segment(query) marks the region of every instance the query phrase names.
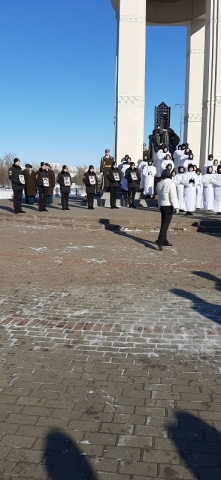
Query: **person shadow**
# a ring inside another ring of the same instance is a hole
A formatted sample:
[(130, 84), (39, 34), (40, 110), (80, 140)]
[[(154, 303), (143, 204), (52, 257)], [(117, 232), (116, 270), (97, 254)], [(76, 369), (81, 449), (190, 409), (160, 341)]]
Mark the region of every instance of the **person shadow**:
[[(178, 422), (178, 426), (169, 425), (168, 428), (169, 437), (173, 442), (180, 456), (186, 465), (193, 474), (196, 480), (221, 480), (221, 464), (220, 460), (221, 452), (221, 433), (201, 419), (187, 412), (177, 411), (176, 414), (176, 418)], [(175, 465), (171, 465), (170, 468), (171, 478), (173, 477), (172, 472)]]
[[(190, 292), (184, 290), (173, 288), (175, 289), (171, 289), (171, 292), (178, 296), (192, 301), (192, 309), (201, 315), (202, 315), (217, 324), (221, 326), (221, 305), (217, 305), (207, 301), (201, 298)], [(216, 286), (216, 290), (221, 291), (221, 282), (219, 278), (211, 274), (205, 272), (197, 271), (192, 272), (199, 277), (207, 280), (215, 282)]]
[(117, 224), (111, 224), (109, 219), (100, 218), (99, 223), (105, 227), (105, 230), (110, 231), (118, 235), (132, 240), (146, 247), (147, 248), (158, 251), (157, 245), (155, 248), (154, 242), (141, 238), (131, 234), (127, 231), (123, 231), (121, 230), (121, 226)]
[(59, 430), (55, 429), (50, 431), (44, 441), (44, 453), (42, 462), (50, 480), (97, 480), (97, 477), (90, 464), (84, 452), (80, 450), (76, 443), (66, 434)]

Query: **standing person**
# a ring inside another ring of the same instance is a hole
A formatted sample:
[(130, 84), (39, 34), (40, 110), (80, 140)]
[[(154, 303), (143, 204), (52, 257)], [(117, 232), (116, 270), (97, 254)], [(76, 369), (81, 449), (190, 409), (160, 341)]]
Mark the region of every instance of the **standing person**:
[(213, 154), (210, 154), (208, 157), (208, 159), (205, 164), (204, 167), (204, 171), (206, 175), (207, 173), (207, 169), (210, 165), (211, 166), (213, 167), (213, 163), (214, 159)]
[(158, 238), (156, 242), (160, 251), (162, 252), (163, 246), (173, 246), (167, 239), (167, 234), (168, 228), (171, 222), (173, 214), (173, 210), (175, 209), (177, 214), (179, 211), (179, 204), (178, 199), (176, 193), (176, 188), (174, 183), (171, 178), (171, 174), (167, 168), (161, 173), (161, 181), (157, 185), (158, 204), (160, 208), (161, 214), (161, 225), (160, 232)]
[(188, 170), (189, 171), (184, 174), (183, 182), (184, 186), (184, 200), (185, 210), (187, 215), (193, 215), (193, 213), (196, 209), (196, 192), (195, 181), (196, 175), (194, 171), (194, 167), (193, 164), (189, 164), (188, 166)]
[(168, 164), (172, 165), (171, 166), (172, 171), (174, 168), (174, 163), (171, 158), (171, 155), (170, 154), (166, 154), (164, 158), (161, 163), (161, 172), (165, 169), (167, 168)]
[(94, 197), (97, 181), (96, 175), (94, 171), (94, 166), (92, 165), (90, 165), (88, 171), (84, 174), (83, 181), (86, 186), (86, 190), (88, 202), (88, 209), (94, 209), (93, 205)]
[(140, 190), (143, 191), (144, 189), (145, 178), (143, 173), (145, 168), (148, 164), (148, 158), (149, 157), (145, 156), (144, 155), (143, 160), (141, 160), (138, 166), (138, 167), (140, 171), (141, 180), (140, 181)]
[(20, 166), (20, 161), (18, 158), (14, 158), (13, 164), (11, 168), (10, 166), (9, 173), (9, 179), (10, 179), (12, 183), (13, 195), (14, 213), (16, 214), (21, 213), (27, 213), (22, 210), (22, 194), (25, 183), (25, 179), (24, 175)]
[(203, 207), (203, 190), (202, 177), (201, 170), (202, 169), (198, 168), (196, 170), (196, 177), (195, 181), (196, 187), (196, 209), (202, 209)]
[(127, 178), (128, 184), (128, 198), (129, 208), (136, 208), (135, 203), (134, 205), (135, 195), (139, 188), (140, 180), (140, 173), (139, 169), (135, 167), (135, 163), (131, 161), (130, 167), (126, 170), (125, 175), (126, 180)]
[(143, 170), (144, 184), (144, 195), (148, 197), (153, 198), (154, 194), (154, 180), (156, 173), (156, 168), (157, 167), (153, 166), (153, 161), (149, 159)]
[(208, 167), (207, 168), (207, 172), (206, 174), (202, 176), (203, 192), (203, 206), (205, 211), (214, 211), (214, 197), (213, 180), (212, 182), (213, 176), (213, 167), (212, 165)]
[(218, 161), (217, 159), (214, 159), (213, 164), (213, 173), (217, 173)]
[(111, 169), (108, 171), (107, 176), (108, 181), (109, 179), (110, 191), (110, 201), (111, 209), (118, 209), (118, 207), (116, 205), (117, 192), (120, 184), (120, 172), (115, 161), (113, 161), (112, 164)]
[(103, 182), (102, 187), (105, 191), (109, 191), (109, 182), (106, 176), (107, 174), (107, 173), (111, 167), (112, 163), (114, 160), (114, 159), (110, 154), (110, 149), (105, 149), (105, 155), (101, 158), (100, 165), (100, 172), (102, 173), (103, 177)]
[(217, 169), (217, 173), (212, 175), (212, 180), (214, 192), (214, 211), (219, 215), (221, 215), (221, 165), (218, 165)]
[(60, 187), (61, 198), (62, 210), (70, 210), (69, 205), (69, 197), (71, 185), (71, 177), (69, 172), (68, 171), (68, 167), (65, 165), (64, 164), (61, 171), (58, 175), (58, 179), (57, 182), (59, 183)]
[(47, 194), (50, 183), (48, 168), (44, 162), (41, 162), (39, 170), (36, 173), (36, 180), (39, 193), (39, 210), (40, 212), (44, 211), (48, 211), (46, 208)]
[(175, 150), (174, 155), (173, 154), (175, 169), (176, 173), (178, 173), (178, 168), (180, 165), (180, 160), (183, 154), (182, 147), (181, 143), (180, 146), (179, 144), (177, 150)]
[(51, 205), (49, 204), (53, 203), (53, 192), (55, 185), (55, 174), (53, 170), (51, 168), (50, 164), (46, 163), (45, 165), (46, 165), (49, 176), (49, 185), (47, 193), (47, 202), (46, 200), (47, 205)]
[(175, 178), (175, 182), (177, 195), (179, 204), (179, 209), (182, 213), (185, 209), (184, 200), (184, 187), (183, 183), (184, 175), (184, 168), (183, 166), (179, 166), (178, 169), (178, 173)]
[(27, 167), (25, 171), (24, 170), (25, 184), (25, 192), (27, 203), (32, 205), (35, 203), (36, 187), (36, 173), (33, 171), (32, 166), (33, 165), (27, 164), (26, 167)]
[(193, 164), (194, 166), (194, 156), (192, 152), (191, 152), (186, 160), (184, 161), (183, 165), (186, 172), (188, 171), (188, 166), (189, 164)]
[(127, 155), (126, 154), (125, 159), (119, 166), (121, 181), (120, 179), (120, 184), (122, 191), (123, 202), (125, 207), (127, 206), (128, 194), (128, 182), (125, 176), (126, 171), (129, 167), (131, 162), (131, 158)]

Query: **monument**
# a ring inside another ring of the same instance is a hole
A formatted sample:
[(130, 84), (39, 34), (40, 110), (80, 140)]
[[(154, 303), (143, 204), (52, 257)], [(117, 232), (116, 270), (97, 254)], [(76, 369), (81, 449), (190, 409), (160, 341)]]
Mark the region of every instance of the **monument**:
[(180, 139), (178, 136), (170, 126), (170, 119), (171, 107), (169, 107), (163, 102), (157, 107), (155, 107), (155, 127), (150, 136), (149, 134), (149, 146), (150, 158), (154, 160), (154, 153), (158, 151), (161, 145), (167, 146), (172, 156), (176, 148), (179, 143)]
[[(190, 144), (196, 159), (202, 167), (210, 152), (219, 157), (221, 150), (221, 12), (221, 0), (110, 0), (116, 13), (117, 27), (116, 82), (116, 112), (115, 157), (118, 163), (124, 155), (125, 147), (135, 162), (142, 157), (142, 152), (144, 136), (145, 81), (146, 25), (166, 25), (187, 26), (186, 83), (184, 133), (184, 141)], [(124, 73), (130, 71), (130, 76)]]

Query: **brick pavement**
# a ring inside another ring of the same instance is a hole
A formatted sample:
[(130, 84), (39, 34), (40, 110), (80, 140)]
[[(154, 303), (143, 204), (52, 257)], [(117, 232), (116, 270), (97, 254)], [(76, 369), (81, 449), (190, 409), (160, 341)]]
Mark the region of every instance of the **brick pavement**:
[[(173, 230), (170, 236), (174, 246), (159, 253), (154, 244), (156, 233), (145, 225), (140, 230), (133, 228), (123, 231), (110, 231), (104, 228), (85, 228), (83, 220), (74, 230), (54, 224), (42, 227), (34, 219), (21, 227), (22, 219), (15, 223), (2, 218), (0, 252), (1, 265), (0, 288), (1, 373), (0, 382), (0, 479), (95, 480), (153, 480), (185, 479), (212, 480), (221, 478), (221, 410), (220, 393), (221, 371), (220, 242), (220, 236), (196, 233), (194, 229), (187, 231)], [(123, 209), (115, 214), (105, 209), (105, 218), (122, 224), (128, 212)], [(145, 213), (135, 211), (133, 216), (140, 215), (140, 225)]]

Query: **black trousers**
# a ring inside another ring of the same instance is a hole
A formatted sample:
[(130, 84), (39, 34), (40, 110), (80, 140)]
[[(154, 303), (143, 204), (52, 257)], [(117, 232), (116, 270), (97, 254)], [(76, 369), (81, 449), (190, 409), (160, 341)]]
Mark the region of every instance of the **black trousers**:
[(128, 198), (129, 206), (132, 205), (134, 205), (135, 196), (137, 189), (135, 188), (130, 188), (129, 186), (128, 191)]
[(16, 213), (21, 211), (22, 207), (21, 208), (22, 200), (22, 190), (14, 190), (14, 210)]
[(118, 188), (116, 187), (110, 187), (110, 206), (112, 207), (116, 207), (116, 203), (117, 193)]
[(42, 211), (46, 208), (47, 196), (47, 188), (45, 188), (39, 187), (39, 210)]
[(95, 193), (87, 193), (88, 205), (88, 209), (92, 209), (93, 208), (94, 194)]
[(69, 198), (69, 193), (62, 193), (61, 199), (62, 209), (66, 209), (68, 208)]
[(163, 245), (164, 242), (167, 238), (167, 234), (168, 228), (171, 222), (173, 214), (173, 207), (171, 206), (162, 206), (160, 207), (161, 213), (161, 227), (160, 232), (158, 237), (158, 241), (159, 245)]

